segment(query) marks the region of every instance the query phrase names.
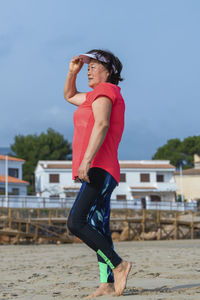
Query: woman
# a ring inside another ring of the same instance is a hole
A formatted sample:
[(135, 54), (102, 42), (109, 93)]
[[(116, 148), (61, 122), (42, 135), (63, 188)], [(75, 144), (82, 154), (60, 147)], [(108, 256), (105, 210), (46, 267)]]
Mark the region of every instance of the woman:
[[(97, 257), (99, 265), (101, 285), (90, 297), (95, 297), (103, 295), (116, 293), (116, 295), (121, 295), (125, 288), (128, 274), (131, 268), (131, 264), (121, 259), (114, 250), (109, 227), (110, 207), (110, 199), (112, 192), (118, 183), (120, 175), (120, 171), (117, 153), (124, 127), (124, 114), (125, 106), (124, 101), (120, 93), (120, 89), (117, 85), (121, 80), (120, 73), (122, 69), (122, 65), (118, 58), (108, 51), (94, 49), (71, 60), (64, 88), (64, 97), (69, 103), (79, 106), (74, 114), (74, 118), (73, 157), (72, 168), (73, 180), (78, 179), (82, 182), (82, 186), (71, 210), (68, 220), (68, 227), (71, 232), (78, 237), (97, 253)], [(76, 78), (84, 63), (88, 63), (88, 77), (89, 87), (93, 89), (90, 93), (79, 93), (76, 88)]]

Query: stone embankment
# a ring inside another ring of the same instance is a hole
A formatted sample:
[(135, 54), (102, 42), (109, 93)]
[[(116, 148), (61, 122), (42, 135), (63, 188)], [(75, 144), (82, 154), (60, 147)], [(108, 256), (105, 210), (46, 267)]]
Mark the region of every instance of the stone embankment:
[[(113, 241), (123, 241), (148, 240), (191, 239), (200, 238), (200, 212), (195, 213), (191, 212), (186, 213), (174, 212), (149, 211), (143, 210), (139, 211), (125, 210), (113, 210), (111, 214), (111, 220), (110, 224)], [(71, 235), (67, 228), (67, 221), (68, 211), (38, 210), (22, 210), (10, 210), (5, 213), (0, 215), (0, 244), (42, 244), (55, 243), (59, 244), (64, 243), (74, 243), (81, 242), (79, 239)]]

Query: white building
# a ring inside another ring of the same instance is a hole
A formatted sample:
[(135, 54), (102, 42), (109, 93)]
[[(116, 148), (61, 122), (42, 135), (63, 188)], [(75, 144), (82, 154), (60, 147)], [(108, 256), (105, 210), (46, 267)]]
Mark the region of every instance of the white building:
[[(120, 161), (120, 167), (121, 171), (119, 184), (114, 191), (112, 195), (112, 199), (123, 200), (129, 200), (145, 198), (146, 200), (157, 201), (175, 201), (175, 194), (177, 187), (174, 178), (175, 167), (170, 164), (168, 160), (135, 160), (127, 161)], [(39, 161), (35, 170), (35, 183), (37, 196), (49, 197), (70, 198), (75, 197), (82, 183), (77, 183), (72, 180), (72, 161)]]
[[(21, 195), (27, 195), (27, 187), (29, 184), (29, 182), (22, 180), (22, 167), (25, 161), (22, 159), (17, 158), (9, 156), (8, 157), (8, 173), (7, 171), (8, 177), (8, 194)], [(5, 194), (6, 176), (6, 156), (4, 155), (0, 155), (0, 194)]]

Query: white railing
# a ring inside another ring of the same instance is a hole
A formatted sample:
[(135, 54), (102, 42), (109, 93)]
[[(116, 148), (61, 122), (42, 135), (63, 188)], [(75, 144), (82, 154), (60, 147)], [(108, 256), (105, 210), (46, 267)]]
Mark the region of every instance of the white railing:
[[(187, 210), (197, 211), (198, 209), (197, 204), (196, 202), (192, 203), (172, 202), (171, 201), (155, 202), (147, 201), (146, 204), (146, 209), (149, 210), (155, 210), (182, 211), (189, 211)], [(134, 202), (134, 200), (120, 201), (116, 200), (112, 200), (111, 203), (111, 208), (120, 209), (126, 208), (129, 209), (140, 209), (144, 208), (141, 202), (141, 201)]]
[(74, 201), (74, 199), (60, 198), (49, 198), (45, 197), (29, 196), (10, 196), (8, 197), (8, 201), (6, 201), (6, 197), (2, 196), (0, 196), (0, 207), (4, 207), (21, 208), (71, 208)]
[[(75, 199), (73, 198), (49, 198), (33, 196), (8, 196), (7, 200), (5, 196), (0, 196), (0, 207), (23, 208), (71, 208)], [(185, 211), (190, 210), (197, 211), (198, 209), (197, 202), (190, 203), (174, 202), (168, 201), (170, 202), (156, 202), (146, 201), (146, 210), (164, 210)], [(121, 200), (111, 199), (111, 208), (116, 209), (135, 209), (135, 210), (144, 208), (140, 199), (134, 200)]]

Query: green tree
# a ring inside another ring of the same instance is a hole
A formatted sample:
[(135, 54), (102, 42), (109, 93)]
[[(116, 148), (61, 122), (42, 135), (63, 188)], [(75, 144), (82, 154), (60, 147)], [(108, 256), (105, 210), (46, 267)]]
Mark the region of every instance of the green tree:
[(42, 133), (38, 136), (39, 135), (29, 135), (25, 136), (23, 135), (19, 135), (15, 136), (14, 144), (11, 145), (11, 149), (16, 155), (16, 156), (21, 158), (26, 161), (23, 166), (23, 179), (29, 181), (30, 185), (28, 188), (28, 194), (34, 193), (34, 171), (37, 164), (38, 160), (66, 160), (68, 155), (72, 154), (71, 144), (59, 133), (50, 128), (49, 128), (46, 133)]
[(167, 140), (169, 141), (163, 146), (158, 148), (157, 152), (153, 155), (152, 159), (163, 159), (170, 160), (170, 163), (179, 168), (180, 165), (182, 165), (184, 169), (190, 168), (194, 166), (193, 156), (196, 154), (200, 155), (200, 135), (198, 136), (194, 136), (185, 138), (182, 142), (179, 138)]

